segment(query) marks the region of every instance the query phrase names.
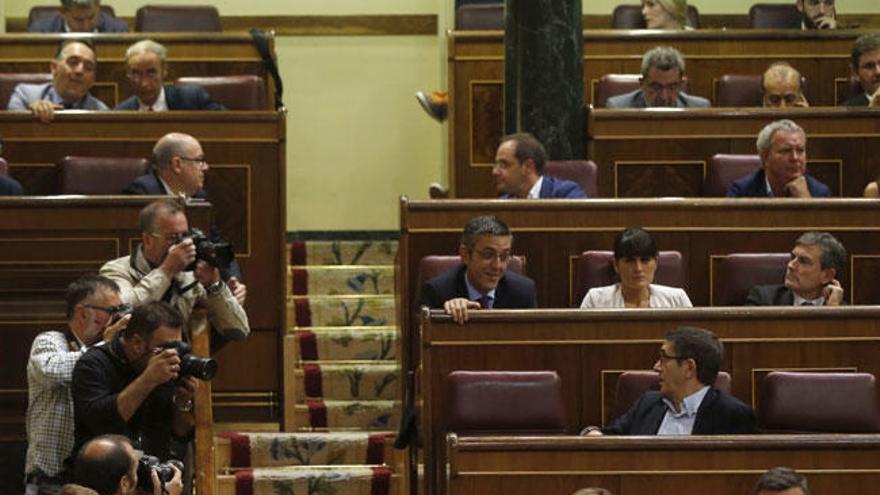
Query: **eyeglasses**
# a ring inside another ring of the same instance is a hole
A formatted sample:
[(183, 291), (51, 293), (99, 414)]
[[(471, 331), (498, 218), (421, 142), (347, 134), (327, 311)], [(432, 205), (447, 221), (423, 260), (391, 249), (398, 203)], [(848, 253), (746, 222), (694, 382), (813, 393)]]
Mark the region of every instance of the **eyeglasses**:
[(830, 7), (834, 6), (835, 2), (835, 0), (806, 0), (805, 2), (806, 4), (814, 7), (820, 5), (818, 4), (823, 4), (828, 7)]
[(159, 71), (156, 69), (149, 69), (143, 72), (137, 71), (130, 71), (126, 74), (128, 78), (134, 81), (139, 81), (144, 79), (149, 80), (155, 80), (159, 79)]
[(667, 353), (661, 349), (658, 354), (658, 361), (663, 362), (670, 360), (680, 361), (688, 358), (684, 356), (678, 356), (665, 354)]
[(646, 85), (650, 90), (654, 92), (669, 91), (673, 92), (678, 90), (681, 86), (681, 82), (672, 83), (665, 85), (655, 82), (646, 83)]
[(798, 102), (801, 98), (801, 96), (797, 94), (787, 94), (783, 95), (775, 94), (767, 94), (767, 100), (773, 105), (779, 105), (784, 102), (788, 105), (793, 105)]
[(207, 164), (206, 159), (203, 157), (193, 157), (177, 156), (182, 160), (184, 160), (192, 162), (199, 166)]
[(168, 242), (174, 244), (178, 243), (185, 238), (185, 233), (169, 234), (164, 235), (156, 233), (150, 233), (149, 236), (159, 239), (163, 239)]
[(114, 306), (101, 306), (89, 304), (83, 304), (84, 307), (103, 311), (110, 315), (112, 315), (130, 310), (133, 307), (129, 304), (122, 304)]
[(497, 259), (502, 263), (507, 263), (512, 255), (508, 252), (504, 252), (498, 253), (496, 251), (489, 249), (485, 250), (479, 251), (475, 254), (482, 260), (488, 262)]

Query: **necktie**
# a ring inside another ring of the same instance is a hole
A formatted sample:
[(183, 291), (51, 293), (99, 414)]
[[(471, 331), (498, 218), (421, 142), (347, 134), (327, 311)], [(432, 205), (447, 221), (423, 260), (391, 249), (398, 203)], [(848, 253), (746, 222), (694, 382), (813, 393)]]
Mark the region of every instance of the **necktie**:
[(482, 309), (488, 309), (492, 308), (493, 298), (487, 295), (482, 295), (484, 296), (481, 296), (478, 302), (480, 303)]
[(814, 304), (810, 302), (803, 302), (799, 305), (804, 306), (814, 306)]

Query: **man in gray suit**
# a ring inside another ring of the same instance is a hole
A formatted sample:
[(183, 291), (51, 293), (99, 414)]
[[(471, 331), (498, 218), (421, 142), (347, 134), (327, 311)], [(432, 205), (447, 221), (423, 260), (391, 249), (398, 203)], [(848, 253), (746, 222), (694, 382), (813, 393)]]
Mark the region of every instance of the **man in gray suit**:
[(659, 107), (698, 108), (709, 107), (710, 103), (707, 99), (686, 94), (681, 90), (685, 73), (685, 62), (680, 52), (674, 48), (665, 46), (659, 46), (648, 51), (643, 55), (641, 67), (640, 89), (635, 91), (608, 98), (605, 108), (640, 108)]
[(28, 32), (41, 33), (92, 32), (101, 33), (109, 33), (128, 32), (128, 27), (125, 22), (100, 9), (100, 0), (61, 0), (61, 7), (54, 15), (42, 16), (36, 18), (27, 28)]
[(104, 103), (88, 93), (95, 81), (96, 67), (96, 59), (94, 47), (89, 40), (68, 39), (61, 43), (55, 59), (49, 62), (52, 75), (52, 82), (39, 84), (17, 84), (8, 103), (8, 110), (30, 111), (41, 121), (45, 123), (52, 121), (56, 110), (76, 109), (81, 110), (110, 110)]

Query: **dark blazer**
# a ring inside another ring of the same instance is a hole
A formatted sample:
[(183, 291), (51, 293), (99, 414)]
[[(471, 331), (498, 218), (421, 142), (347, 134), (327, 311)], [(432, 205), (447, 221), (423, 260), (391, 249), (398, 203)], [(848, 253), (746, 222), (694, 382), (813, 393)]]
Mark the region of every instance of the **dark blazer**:
[(857, 107), (867, 107), (869, 103), (869, 100), (865, 92), (850, 98), (843, 103), (842, 106)]
[[(442, 309), (447, 300), (460, 297), (469, 298), (465, 279), (466, 265), (461, 265), (427, 281), (421, 288), (420, 305), (424, 305), (434, 309)], [(535, 285), (533, 280), (508, 270), (500, 280), (496, 288), (493, 308), (500, 309), (525, 309), (537, 307)]]
[[(605, 108), (649, 108), (647, 101), (642, 90), (639, 89), (631, 92), (611, 97), (606, 100)], [(698, 96), (689, 95), (683, 92), (679, 92), (676, 104), (676, 108), (707, 108), (711, 106), (709, 100)]]
[(794, 294), (792, 290), (781, 284), (765, 285), (756, 286), (751, 288), (747, 297), (746, 305), (765, 306), (792, 306), (794, 303)]
[[(765, 197), (769, 196), (769, 192), (767, 188), (765, 172), (762, 168), (752, 174), (737, 180), (732, 183), (727, 192), (727, 197)], [(808, 185), (808, 189), (813, 197), (828, 197), (832, 196), (830, 188), (811, 176), (807, 174), (806, 178)]]
[[(539, 194), (539, 199), (583, 199), (588, 198), (586, 194), (575, 182), (548, 176), (544, 175), (543, 180)], [(515, 197), (510, 194), (502, 194), (498, 199), (512, 199)]]
[[(58, 12), (51, 16), (38, 18), (32, 24), (28, 26), (27, 31), (34, 33), (65, 33), (65, 21), (63, 16)], [(114, 17), (99, 9), (97, 26), (95, 27), (99, 33), (113, 33), (128, 32), (128, 25), (122, 20)]]
[[(165, 188), (155, 171), (137, 178), (123, 190), (123, 194), (138, 195), (166, 195), (170, 193)], [(241, 272), (237, 260), (233, 260), (228, 271), (221, 270), (221, 275), (224, 280), (228, 280), (232, 276), (236, 277), (238, 280), (242, 280)], [(212, 242), (219, 242), (222, 238), (219, 229), (215, 223), (212, 223), (208, 234)], [(200, 199), (207, 199), (206, 191), (202, 190), (193, 195), (193, 198)]]
[[(696, 435), (733, 434), (751, 434), (755, 432), (755, 416), (750, 407), (732, 396), (713, 387), (708, 390), (698, 410), (692, 433)], [(622, 416), (603, 429), (603, 434), (614, 435), (657, 435), (667, 409), (660, 391), (648, 391), (640, 397), (634, 406)]]
[[(166, 103), (169, 110), (225, 110), (224, 106), (212, 100), (211, 97), (203, 87), (195, 85), (164, 85), (165, 93)], [(138, 110), (139, 106), (136, 96), (131, 96), (116, 106), (114, 110)]]
[(20, 183), (14, 179), (5, 175), (0, 175), (0, 196), (20, 196), (24, 194), (23, 189)]

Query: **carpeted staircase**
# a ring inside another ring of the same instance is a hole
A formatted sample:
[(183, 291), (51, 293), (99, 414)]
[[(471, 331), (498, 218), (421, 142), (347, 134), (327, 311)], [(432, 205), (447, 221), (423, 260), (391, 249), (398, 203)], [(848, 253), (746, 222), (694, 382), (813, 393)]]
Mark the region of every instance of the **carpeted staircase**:
[(376, 495), (403, 492), (401, 457), (392, 449), (393, 435), (399, 421), (400, 368), (398, 360), (398, 334), (394, 304), (394, 258), (397, 245), (395, 241), (311, 241), (291, 243), (288, 292), (288, 332), (284, 339), (285, 432), (246, 432), (222, 433), (216, 440), (219, 491), (221, 495), (282, 495), (303, 494)]

